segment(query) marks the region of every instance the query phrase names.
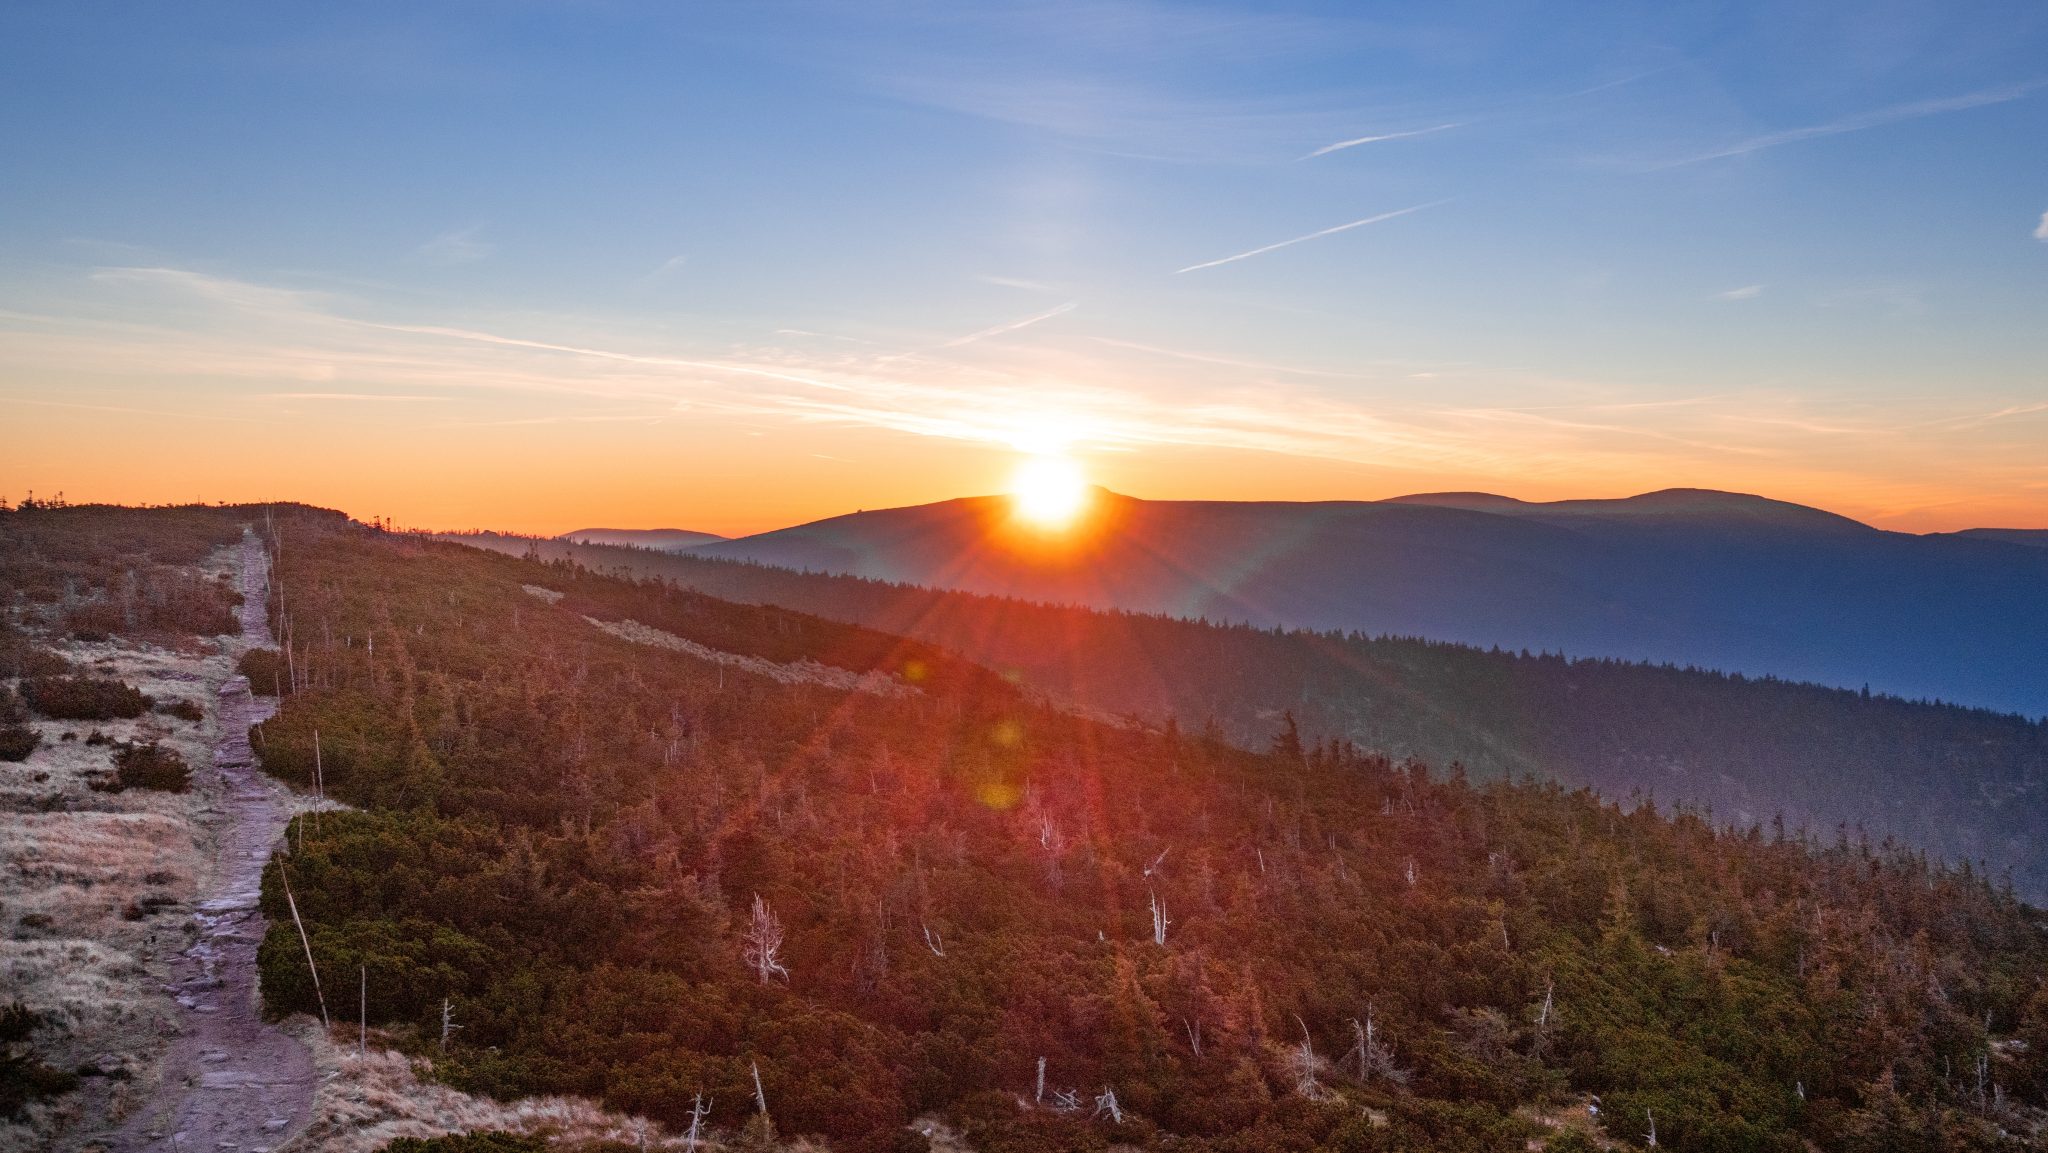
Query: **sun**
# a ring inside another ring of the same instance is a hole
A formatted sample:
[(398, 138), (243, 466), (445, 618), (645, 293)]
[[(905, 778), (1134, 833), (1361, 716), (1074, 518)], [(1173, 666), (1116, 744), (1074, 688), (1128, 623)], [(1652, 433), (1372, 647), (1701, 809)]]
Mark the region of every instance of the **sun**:
[(1062, 529), (1072, 524), (1088, 503), (1089, 487), (1079, 464), (1070, 458), (1056, 455), (1032, 456), (1020, 464), (1012, 479), (1011, 490), (1016, 516), (1033, 526), (1048, 530)]

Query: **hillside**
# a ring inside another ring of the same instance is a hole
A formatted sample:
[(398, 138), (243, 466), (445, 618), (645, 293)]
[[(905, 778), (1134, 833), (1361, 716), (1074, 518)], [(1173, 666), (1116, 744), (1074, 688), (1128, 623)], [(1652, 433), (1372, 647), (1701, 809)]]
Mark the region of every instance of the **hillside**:
[(640, 529), (585, 528), (562, 534), (559, 539), (580, 543), (634, 547), (666, 552), (680, 551), (702, 545), (723, 541), (728, 538), (715, 534), (672, 528)]
[[(308, 783), (319, 731), (326, 791), (365, 810), (294, 829), (290, 882), (323, 974), (365, 971), (371, 1024), (434, 1053), (444, 1001), (463, 1027), (435, 1068), (453, 1083), (500, 1094), (581, 1091), (681, 1130), (700, 1091), (712, 1124), (763, 1142), (754, 1077), (774, 1128), (851, 1149), (925, 1148), (910, 1119), (957, 1127), (975, 1150), (1102, 1149), (1112, 1143), (1181, 1150), (1587, 1148), (1589, 1095), (1598, 1094), (1606, 1139), (1680, 1149), (1982, 1147), (2037, 1129), (2048, 1043), (2048, 942), (2037, 915), (1977, 875), (1858, 845), (1726, 831), (1540, 783), (1474, 785), (1340, 747), (1251, 753), (1178, 732), (1107, 726), (1038, 706), (1009, 684), (922, 644), (794, 613), (421, 540), (290, 523), (276, 564), (299, 676), (257, 743), (271, 772)], [(280, 1011), (316, 1008), (298, 937), (276, 923), (265, 946), (265, 999)], [(275, 865), (264, 895), (273, 917), (289, 916)]]
[(1220, 626), (1153, 615), (1094, 612), (753, 565), (485, 536), (451, 538), (523, 556), (529, 548), (600, 571), (632, 570), (731, 600), (775, 604), (922, 639), (1014, 675), (1028, 688), (1091, 712), (1214, 730), (1243, 747), (1264, 748), (1291, 712), (1309, 742), (1334, 739), (1443, 767), (1458, 762), (1480, 780), (1535, 772), (1621, 800), (1639, 793), (1712, 810), (1721, 820), (1832, 830), (1845, 825), (1956, 861), (1982, 861), (2034, 900), (2048, 896), (2048, 724), (2009, 715), (1774, 680), (1605, 660), (1575, 660), (1406, 639)]
[(1099, 491), (1085, 522), (1057, 538), (1019, 530), (1005, 498), (976, 498), (853, 514), (692, 550), (699, 555), (1043, 601), (1274, 626), (1412, 636), (1475, 645), (1682, 664), (2045, 716), (2048, 708), (2048, 551), (1980, 534), (1913, 535), (1883, 532), (1824, 511), (1738, 494), (1672, 489), (1621, 500), (1531, 504), (1485, 494), (1440, 494), (1378, 502), (1220, 502), (1139, 500)]
[(2048, 548), (2048, 529), (2009, 529), (1983, 528), (1963, 530), (1954, 535), (1960, 537), (1978, 539), (1989, 539), (2038, 548)]

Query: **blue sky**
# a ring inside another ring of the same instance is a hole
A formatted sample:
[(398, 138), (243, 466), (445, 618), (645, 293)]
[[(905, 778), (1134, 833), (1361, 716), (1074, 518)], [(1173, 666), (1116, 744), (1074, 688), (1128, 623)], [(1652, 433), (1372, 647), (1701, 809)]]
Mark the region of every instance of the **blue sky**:
[[(990, 8), (955, 4), (10, 4), (0, 16), (0, 356), (1, 486), (135, 498), (248, 495), (286, 459), (327, 475), (382, 445), (383, 489), (321, 481), (338, 499), (441, 523), (498, 523), (615, 508), (731, 529), (988, 487), (1016, 448), (1072, 451), (1113, 486), (1151, 496), (1373, 497), (1426, 488), (1486, 488), (1534, 497), (1608, 495), (1677, 483), (1764, 491), (1908, 528), (2048, 521), (2048, 8), (2038, 4), (1222, 5), (1063, 2)], [(161, 430), (247, 427), (279, 456), (193, 462), (150, 445)], [(495, 478), (491, 463), (552, 446), (574, 467), (535, 512), (534, 468)], [(437, 463), (478, 479), (425, 498)]]

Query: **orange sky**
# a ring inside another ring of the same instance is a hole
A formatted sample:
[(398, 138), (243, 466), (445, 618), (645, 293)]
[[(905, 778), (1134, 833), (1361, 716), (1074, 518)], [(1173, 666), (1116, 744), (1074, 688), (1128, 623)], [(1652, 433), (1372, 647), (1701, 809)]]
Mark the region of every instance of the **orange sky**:
[(1002, 491), (1022, 452), (1067, 452), (1107, 488), (1149, 499), (1374, 499), (1422, 491), (1483, 490), (1533, 500), (1622, 496), (1669, 487), (1720, 488), (1810, 504), (1895, 530), (1932, 531), (1978, 526), (2048, 528), (2048, 407), (2026, 383), (1989, 383), (1970, 392), (1914, 389), (1909, 381), (1808, 379), (1797, 387), (1553, 372), (1464, 360), (1430, 364), (1323, 353), (1285, 364), (1099, 336), (1058, 308), (962, 336), (913, 331), (875, 342), (780, 331), (714, 342), (629, 323), (534, 315), (475, 316), (460, 325), (401, 322), (364, 299), (171, 268), (101, 268), (46, 313), (0, 311), (0, 495), (65, 492), (69, 499), (132, 502), (295, 499), (417, 527), (556, 533), (582, 527), (676, 527), (738, 535), (856, 510)]
[[(678, 527), (736, 536), (843, 513), (1005, 490), (1021, 454), (1006, 444), (863, 427), (730, 419), (530, 423), (458, 430), (402, 420), (416, 405), (299, 400), (135, 412), (150, 400), (138, 395), (40, 404), (0, 404), (0, 492), (15, 500), (28, 493), (117, 502), (294, 499), (417, 527), (553, 534), (584, 527)], [(1973, 484), (1968, 463), (1909, 477), (1859, 476), (1824, 461), (1767, 461), (1716, 469), (1681, 454), (1628, 471), (1596, 455), (1583, 474), (1537, 458), (1526, 475), (1384, 464), (1244, 448), (1156, 444), (1106, 449), (1080, 445), (1071, 450), (1092, 480), (1117, 491), (1154, 499), (1374, 499), (1411, 492), (1477, 488), (1533, 500), (1617, 496), (1675, 486), (1728, 488), (1811, 504), (1896, 530), (1941, 531), (1971, 526), (2048, 527), (2043, 502)]]

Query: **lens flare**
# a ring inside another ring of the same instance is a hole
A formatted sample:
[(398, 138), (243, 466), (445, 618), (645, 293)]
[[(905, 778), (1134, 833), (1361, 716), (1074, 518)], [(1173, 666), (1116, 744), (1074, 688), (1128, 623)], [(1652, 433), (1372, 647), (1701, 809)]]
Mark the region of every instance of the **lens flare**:
[(1017, 517), (1041, 529), (1060, 529), (1069, 526), (1087, 505), (1089, 487), (1078, 463), (1064, 456), (1038, 456), (1023, 462), (1013, 477), (1011, 491)]

